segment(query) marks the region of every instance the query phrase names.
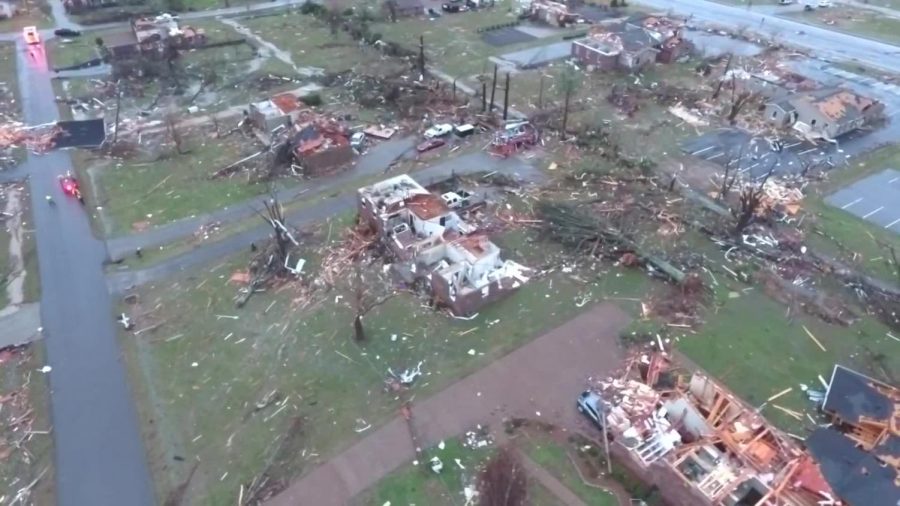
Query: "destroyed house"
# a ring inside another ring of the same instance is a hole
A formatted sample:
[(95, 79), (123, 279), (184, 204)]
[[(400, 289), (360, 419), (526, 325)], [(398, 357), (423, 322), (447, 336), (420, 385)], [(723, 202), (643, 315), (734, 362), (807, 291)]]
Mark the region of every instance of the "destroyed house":
[(292, 124), (301, 107), (300, 103), (295, 95), (288, 93), (278, 95), (274, 96), (269, 99), (250, 104), (249, 109), (249, 114), (250, 120), (255, 127), (266, 133), (269, 133), (276, 128), (281, 126), (286, 127)]
[(634, 465), (658, 482), (675, 480), (684, 483), (692, 497), (691, 504), (731, 506), (741, 505), (772, 506), (781, 505), (814, 506), (831, 492), (817, 466), (803, 450), (771, 425), (751, 407), (746, 405), (716, 382), (701, 374), (694, 374), (686, 381), (678, 377), (676, 388), (659, 391), (636, 379), (616, 378), (600, 383), (600, 394), (607, 404), (607, 423), (615, 441)]
[(66, 12), (72, 14), (76, 14), (88, 10), (118, 5), (116, 0), (64, 0), (63, 5)]
[(642, 28), (623, 25), (619, 31), (605, 31), (595, 32), (584, 39), (572, 41), (572, 55), (582, 63), (601, 70), (610, 70), (619, 69), (629, 71), (639, 71), (656, 60), (659, 53), (658, 44), (652, 33)]
[(805, 441), (807, 447), (818, 463), (835, 496), (849, 506), (895, 506), (900, 504), (900, 479), (896, 467), (886, 465), (858, 447), (852, 440), (834, 429), (819, 427)]
[(112, 60), (118, 60), (134, 58), (140, 55), (141, 49), (135, 34), (131, 31), (124, 30), (105, 34), (102, 38), (103, 44)]
[(334, 120), (309, 111), (301, 111), (294, 121), (293, 133), (290, 139), (291, 148), (295, 161), (304, 168), (304, 173), (308, 175), (317, 175), (342, 166), (353, 160), (354, 152), (351, 146), (347, 129)]
[(830, 88), (815, 91), (793, 94), (768, 104), (765, 110), (766, 120), (777, 127), (793, 127), (801, 132), (814, 134), (833, 139), (870, 123), (882, 116), (884, 107), (880, 102), (854, 93), (843, 88)]
[(885, 465), (892, 466), (896, 472), (900, 474), (900, 390), (891, 386), (840, 365), (835, 365), (829, 385), (822, 404), (822, 411), (831, 417), (835, 426), (864, 451), (868, 452)]
[(358, 205), (360, 221), (375, 231), (385, 245), (397, 260), (392, 266), (408, 278), (425, 280), (430, 284), (434, 300), (458, 315), (472, 314), (485, 305), (511, 293), (527, 281), (527, 268), (511, 261), (501, 259), (500, 249), (475, 227), (464, 221), (448, 202), (456, 200), (433, 194), (407, 175), (401, 175), (358, 190)]

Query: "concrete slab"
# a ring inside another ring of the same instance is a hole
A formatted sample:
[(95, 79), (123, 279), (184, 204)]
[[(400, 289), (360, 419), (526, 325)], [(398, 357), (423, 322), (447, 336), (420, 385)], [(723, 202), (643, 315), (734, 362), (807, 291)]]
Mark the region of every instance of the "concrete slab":
[(484, 42), (488, 44), (496, 47), (527, 42), (536, 38), (535, 36), (519, 30), (515, 27), (506, 27), (488, 31), (482, 33), (481, 37)]
[(826, 202), (834, 206), (900, 235), (900, 171), (893, 169), (887, 169), (856, 182), (842, 189), (826, 198)]
[(504, 54), (500, 58), (513, 63), (520, 68), (534, 68), (542, 66), (555, 61), (567, 58), (571, 53), (572, 41), (563, 41), (542, 46)]
[(8, 307), (0, 311), (0, 345), (0, 349), (10, 346), (18, 346), (27, 344), (41, 337), (41, 333), (37, 330), (41, 327), (40, 307), (40, 303), (31, 303), (13, 307)]

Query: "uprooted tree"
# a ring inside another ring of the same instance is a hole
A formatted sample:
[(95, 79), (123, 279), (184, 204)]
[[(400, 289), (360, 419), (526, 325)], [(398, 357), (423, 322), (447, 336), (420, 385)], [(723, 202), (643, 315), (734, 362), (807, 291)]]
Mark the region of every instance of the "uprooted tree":
[(774, 173), (774, 162), (771, 167), (757, 185), (748, 185), (742, 190), (738, 200), (738, 208), (732, 210), (736, 220), (733, 232), (735, 236), (739, 236), (753, 221), (758, 214), (763, 202), (764, 187), (769, 178)]
[(520, 506), (526, 504), (527, 496), (527, 481), (526, 472), (514, 451), (507, 446), (501, 446), (487, 463), (481, 473), (479, 480), (479, 506)]

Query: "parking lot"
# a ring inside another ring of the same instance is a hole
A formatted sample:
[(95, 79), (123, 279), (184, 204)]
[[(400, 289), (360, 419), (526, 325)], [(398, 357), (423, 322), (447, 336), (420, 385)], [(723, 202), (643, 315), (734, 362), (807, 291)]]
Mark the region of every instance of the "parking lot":
[[(822, 163), (833, 166), (842, 165), (850, 155), (840, 148), (840, 144), (822, 143), (816, 144), (794, 138), (771, 139), (751, 136), (748, 132), (736, 129), (721, 129), (721, 130), (704, 134), (681, 144), (682, 150), (686, 153), (723, 166), (737, 167), (739, 171), (747, 177), (755, 179), (761, 178), (772, 168), (777, 175), (787, 175), (800, 173), (811, 164)], [(841, 137), (841, 142), (846, 142), (864, 133), (857, 131)]]
[(893, 169), (887, 169), (846, 187), (825, 199), (831, 205), (837, 207), (875, 224), (900, 234), (900, 171)]

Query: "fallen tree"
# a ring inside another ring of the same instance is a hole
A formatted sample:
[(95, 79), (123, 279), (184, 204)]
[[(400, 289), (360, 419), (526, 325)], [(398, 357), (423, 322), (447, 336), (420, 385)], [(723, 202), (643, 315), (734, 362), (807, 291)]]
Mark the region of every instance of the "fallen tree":
[(592, 256), (601, 255), (616, 259), (630, 265), (638, 264), (651, 266), (655, 270), (660, 272), (677, 284), (681, 284), (687, 275), (664, 258), (643, 251), (633, 239), (620, 230), (580, 210), (574, 205), (560, 202), (540, 201), (537, 206), (537, 211), (544, 224), (545, 231), (561, 243), (580, 252), (587, 252)]

